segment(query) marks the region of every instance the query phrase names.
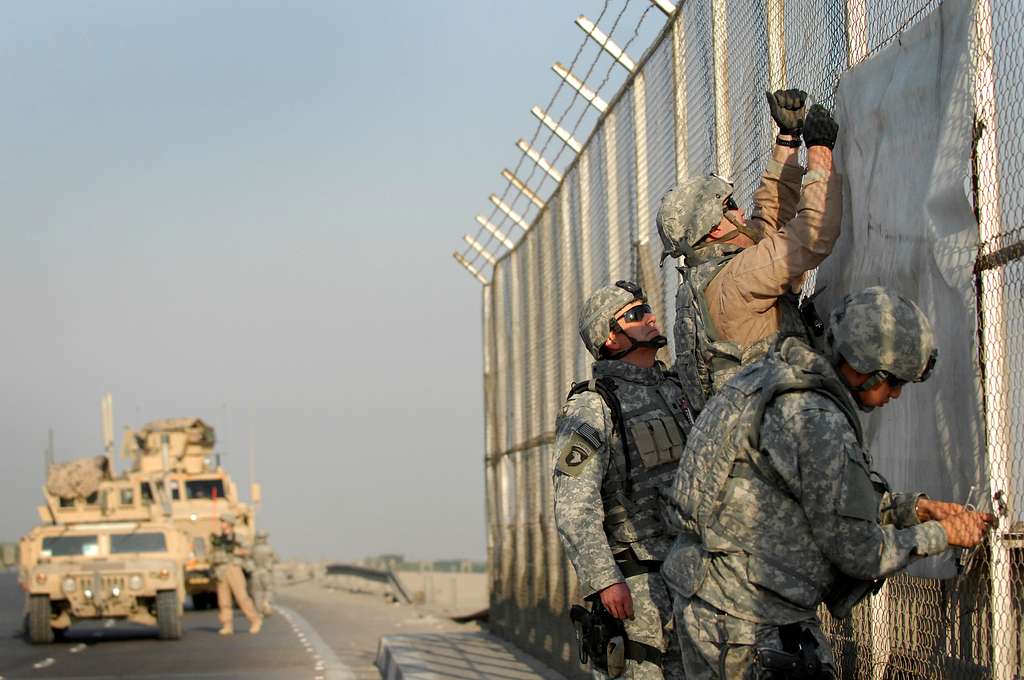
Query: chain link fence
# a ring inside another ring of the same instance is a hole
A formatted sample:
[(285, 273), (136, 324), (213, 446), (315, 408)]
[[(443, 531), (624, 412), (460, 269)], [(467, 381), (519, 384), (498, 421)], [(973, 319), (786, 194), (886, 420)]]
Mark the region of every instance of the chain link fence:
[[(840, 74), (896, 40), (941, 3), (929, 0), (683, 0), (668, 18), (636, 0), (631, 14), (605, 6), (596, 23), (628, 46), (644, 26), (655, 24), (657, 37), (603, 112), (586, 100), (571, 133), (575, 134), (593, 117), (583, 151), (567, 162), (557, 140), (540, 149), (565, 167), (549, 200), (523, 213), (531, 228), (493, 266), (483, 296), (487, 516), (493, 629), (570, 676), (581, 676), (566, 612), (578, 598), (574, 572), (563, 555), (553, 518), (551, 475), (554, 421), (572, 381), (589, 375), (589, 359), (575, 331), (579, 304), (592, 289), (620, 278), (640, 280), (666, 329), (671, 327), (677, 274), (668, 262), (662, 269), (654, 216), (662, 193), (687, 176), (714, 172), (734, 178), (737, 198), (752, 195), (769, 155), (774, 132), (762, 92), (795, 85), (807, 89), (816, 101), (832, 106)], [(975, 136), (963, 142), (973, 146), (973, 202), (980, 229), (975, 278), (985, 422), (985, 451), (963, 454), (983, 457), (992, 488), (1003, 490), (1009, 513), (985, 547), (973, 553), (960, 577), (944, 580), (898, 575), (844, 621), (821, 617), (833, 643), (841, 678), (1012, 678), (1024, 675), (1024, 580), (1024, 526), (1013, 500), (1024, 476), (1024, 246), (1024, 84), (1024, 19), (1017, 0), (976, 0), (972, 38), (975, 96)], [(533, 166), (526, 181), (540, 189), (554, 178)], [(615, 84), (592, 65), (582, 80)], [(510, 235), (516, 227), (508, 222), (500, 228)]]

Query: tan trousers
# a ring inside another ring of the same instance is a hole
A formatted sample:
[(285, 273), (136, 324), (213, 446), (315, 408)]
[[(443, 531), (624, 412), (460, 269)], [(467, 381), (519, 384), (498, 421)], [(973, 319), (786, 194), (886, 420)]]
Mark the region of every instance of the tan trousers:
[(232, 596), (251, 625), (260, 619), (247, 592), (244, 574), (240, 566), (233, 564), (226, 564), (217, 566), (215, 574), (217, 583), (217, 598), (219, 610), (219, 619), (222, 626), (233, 627)]

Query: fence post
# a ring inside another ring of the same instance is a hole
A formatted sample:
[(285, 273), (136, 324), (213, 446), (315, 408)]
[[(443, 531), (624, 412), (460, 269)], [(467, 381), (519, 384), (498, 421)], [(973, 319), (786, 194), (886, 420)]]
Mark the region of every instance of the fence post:
[(674, 106), (675, 117), (676, 179), (677, 184), (685, 181), (688, 177), (687, 102), (685, 44), (685, 26), (678, 11), (672, 19), (673, 23), (672, 35), (673, 47), (673, 81), (675, 89)]
[[(981, 312), (987, 468), (989, 475), (989, 494), (1002, 490), (1012, 502), (1011, 471), (1012, 434), (1008, 355), (1005, 266), (996, 266), (980, 273), (982, 308)], [(998, 163), (997, 121), (991, 0), (976, 0), (974, 21), (975, 99), (976, 126), (981, 132), (975, 151), (975, 169), (977, 176), (975, 203), (979, 220), (979, 234), (982, 244), (997, 243), (1003, 231), (1000, 203), (1001, 180)], [(1017, 636), (1018, 625), (1014, 625), (1011, 557), (1006, 536), (1014, 517), (1012, 505), (1008, 517), (1002, 519), (991, 537), (991, 566), (990, 571), (992, 674), (993, 680), (1008, 680), (1015, 677)]]
[(768, 88), (772, 91), (785, 88), (787, 84), (787, 76), (785, 42), (784, 0), (766, 0), (766, 13), (768, 64), (769, 68), (768, 79)]
[(846, 0), (846, 18), (848, 61), (848, 65), (852, 67), (864, 59), (868, 54), (867, 38), (866, 0)]
[(712, 32), (714, 75), (716, 149), (716, 165), (718, 174), (730, 179), (733, 171), (732, 164), (731, 125), (729, 111), (728, 42), (727, 13), (727, 0), (712, 0)]
[[(643, 72), (639, 71), (634, 75), (633, 88), (634, 127), (636, 154), (636, 203), (638, 232), (637, 239), (640, 244), (646, 244), (649, 240), (652, 231), (648, 213), (648, 174), (647, 151), (646, 122), (646, 84)], [(640, 272), (633, 272), (632, 276), (637, 277)]]
[(619, 201), (617, 135), (617, 116), (612, 112), (604, 119), (602, 133), (604, 137), (606, 167), (605, 172), (607, 186), (608, 236), (608, 267), (609, 281), (628, 278), (630, 274), (627, 268), (628, 259), (623, 257), (622, 244), (623, 225), (620, 219), (619, 210)]

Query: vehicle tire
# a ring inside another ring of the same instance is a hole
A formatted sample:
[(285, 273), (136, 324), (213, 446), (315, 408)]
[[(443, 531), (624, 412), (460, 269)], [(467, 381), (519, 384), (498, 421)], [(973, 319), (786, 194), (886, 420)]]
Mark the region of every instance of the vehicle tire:
[(167, 640), (179, 639), (182, 634), (181, 608), (178, 597), (177, 592), (172, 590), (157, 591), (156, 603), (159, 632), (159, 638)]
[(192, 595), (193, 603), (193, 608), (196, 610), (209, 610), (216, 607), (216, 594), (214, 593), (205, 592)]
[(54, 631), (50, 624), (51, 618), (51, 612), (50, 599), (48, 595), (30, 595), (29, 608), (27, 620), (27, 631), (29, 639), (32, 644), (51, 644), (54, 639)]

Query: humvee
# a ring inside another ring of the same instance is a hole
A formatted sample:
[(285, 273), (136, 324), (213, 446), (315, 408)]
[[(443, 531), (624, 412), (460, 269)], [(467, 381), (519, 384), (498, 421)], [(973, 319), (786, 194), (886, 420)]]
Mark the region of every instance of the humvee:
[[(47, 483), (43, 489), (45, 505), (39, 507), (39, 517), (45, 523), (71, 526), (85, 522), (123, 521), (169, 521), (188, 534), (190, 540), (181, 554), (186, 563), (186, 589), (197, 609), (215, 607), (216, 597), (209, 560), (209, 536), (219, 530), (218, 516), (225, 511), (232, 511), (238, 518), (236, 532), (243, 543), (251, 543), (253, 538), (253, 514), (250, 506), (240, 501), (236, 486), (214, 453), (215, 430), (198, 417), (152, 421), (136, 431), (125, 430), (121, 457), (132, 461), (132, 467), (116, 477), (111, 474), (109, 457), (84, 458), (51, 467)], [(253, 499), (259, 501), (259, 486), (253, 484)]]
[(189, 537), (168, 522), (131, 522), (117, 521), (34, 527), (19, 543), (19, 581), (26, 594), (26, 633), (32, 644), (52, 643), (55, 633), (65, 632), (75, 621), (115, 618), (158, 627), (160, 639), (178, 639), (182, 634), (181, 620), (185, 595), (184, 566), (180, 556), (188, 551)]

